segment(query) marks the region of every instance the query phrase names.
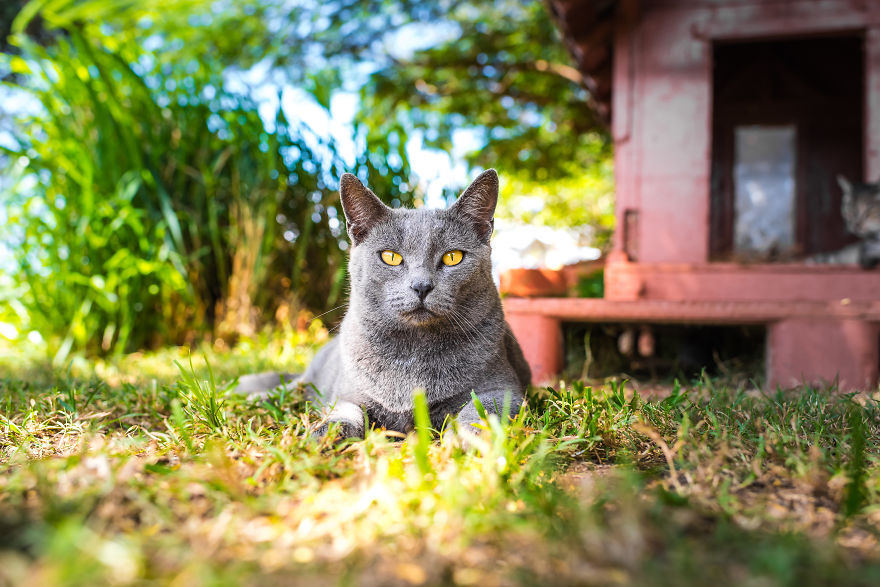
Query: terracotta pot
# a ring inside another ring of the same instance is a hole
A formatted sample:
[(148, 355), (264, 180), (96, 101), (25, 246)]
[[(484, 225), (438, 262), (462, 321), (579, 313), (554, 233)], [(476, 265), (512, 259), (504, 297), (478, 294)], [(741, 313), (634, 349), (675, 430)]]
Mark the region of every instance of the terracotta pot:
[(575, 264), (565, 265), (561, 270), (565, 275), (566, 281), (569, 287), (573, 287), (577, 284), (580, 277), (585, 276), (590, 276), (594, 274), (605, 267), (606, 263), (604, 257), (596, 260), (579, 262)]
[(534, 297), (561, 296), (567, 293), (567, 280), (563, 270), (542, 269), (526, 269), (519, 268), (507, 270), (500, 274), (500, 293), (518, 297)]

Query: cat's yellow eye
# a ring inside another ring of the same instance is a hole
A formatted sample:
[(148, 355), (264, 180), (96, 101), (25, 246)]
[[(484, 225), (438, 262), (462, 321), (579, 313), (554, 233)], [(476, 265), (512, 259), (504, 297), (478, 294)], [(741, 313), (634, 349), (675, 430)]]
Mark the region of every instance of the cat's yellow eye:
[(448, 252), (443, 255), (442, 260), (443, 264), (448, 266), (452, 266), (456, 265), (460, 263), (463, 257), (463, 252), (459, 250), (453, 250)]
[(402, 255), (390, 250), (386, 250), (381, 252), (381, 257), (384, 263), (392, 266), (396, 266), (402, 264)]

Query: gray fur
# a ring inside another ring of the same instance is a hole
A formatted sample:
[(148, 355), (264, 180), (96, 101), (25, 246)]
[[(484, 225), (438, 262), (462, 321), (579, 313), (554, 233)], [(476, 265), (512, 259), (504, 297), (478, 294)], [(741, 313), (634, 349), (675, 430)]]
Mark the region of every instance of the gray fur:
[(858, 249), (858, 262), (864, 269), (871, 269), (880, 263), (880, 183), (860, 183), (852, 184), (841, 175), (837, 179), (843, 193), (841, 212), (849, 231), (862, 239)]
[(261, 395), (266, 396), (272, 389), (298, 381), (298, 376), (294, 374), (273, 372), (265, 372), (263, 373), (246, 375), (239, 378), (235, 392), (252, 396)]
[[(301, 379), (321, 392), (321, 400), (332, 408), (328, 420), (341, 423), (343, 435), (364, 436), (364, 412), (373, 425), (405, 433), (413, 429), (413, 391), (420, 388), (426, 392), (433, 427), (439, 428), (450, 414), (466, 429), (480, 420), (470, 394), (473, 390), (489, 413), (500, 413), (506, 405), (512, 414), (518, 413), (531, 372), (505, 319), (498, 293), (492, 280), (489, 241), (498, 191), (498, 177), (493, 169), (480, 175), (449, 210), (389, 209), (351, 174), (343, 175), (340, 192), (352, 244), (349, 261), (351, 292), (349, 307), (340, 327), (340, 334), (319, 351)], [(445, 267), (440, 258), (451, 249), (465, 252), (461, 263)], [(403, 256), (402, 264), (393, 267), (382, 262), (381, 251), (392, 250)], [(414, 287), (431, 288), (422, 302)], [(271, 382), (281, 382), (279, 373)]]
[(880, 183), (852, 183), (839, 174), (837, 180), (843, 195), (841, 202), (841, 214), (848, 231), (862, 240), (836, 251), (826, 252), (813, 255), (805, 260), (809, 264), (850, 264), (857, 263), (864, 269), (872, 269), (880, 263)]

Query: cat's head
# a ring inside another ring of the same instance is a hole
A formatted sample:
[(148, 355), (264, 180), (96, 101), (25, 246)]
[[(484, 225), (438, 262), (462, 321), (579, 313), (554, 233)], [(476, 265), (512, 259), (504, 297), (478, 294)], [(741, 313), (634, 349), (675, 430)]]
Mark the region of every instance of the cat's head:
[(349, 264), (352, 307), (359, 315), (390, 328), (419, 328), (440, 325), (467, 326), (480, 318), (498, 299), (492, 279), (489, 241), (498, 194), (498, 175), (491, 169), (479, 175), (448, 210), (411, 209), (390, 209), (352, 174), (344, 174), (341, 180), (340, 192), (348, 233), (352, 242)]
[(838, 175), (837, 180), (843, 195), (841, 202), (841, 214), (849, 231), (855, 235), (863, 238), (880, 234), (880, 183), (850, 183), (843, 175)]

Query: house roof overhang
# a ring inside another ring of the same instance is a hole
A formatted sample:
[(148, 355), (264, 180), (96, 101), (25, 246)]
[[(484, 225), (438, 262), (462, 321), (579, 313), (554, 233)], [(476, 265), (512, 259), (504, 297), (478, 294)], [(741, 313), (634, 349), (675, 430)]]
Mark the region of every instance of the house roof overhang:
[(615, 28), (620, 19), (635, 21), (638, 11), (638, 0), (546, 0), (551, 15), (562, 34), (566, 45), (583, 78), (583, 83), (590, 93), (594, 108), (605, 123), (610, 123), (613, 71), (613, 52)]

